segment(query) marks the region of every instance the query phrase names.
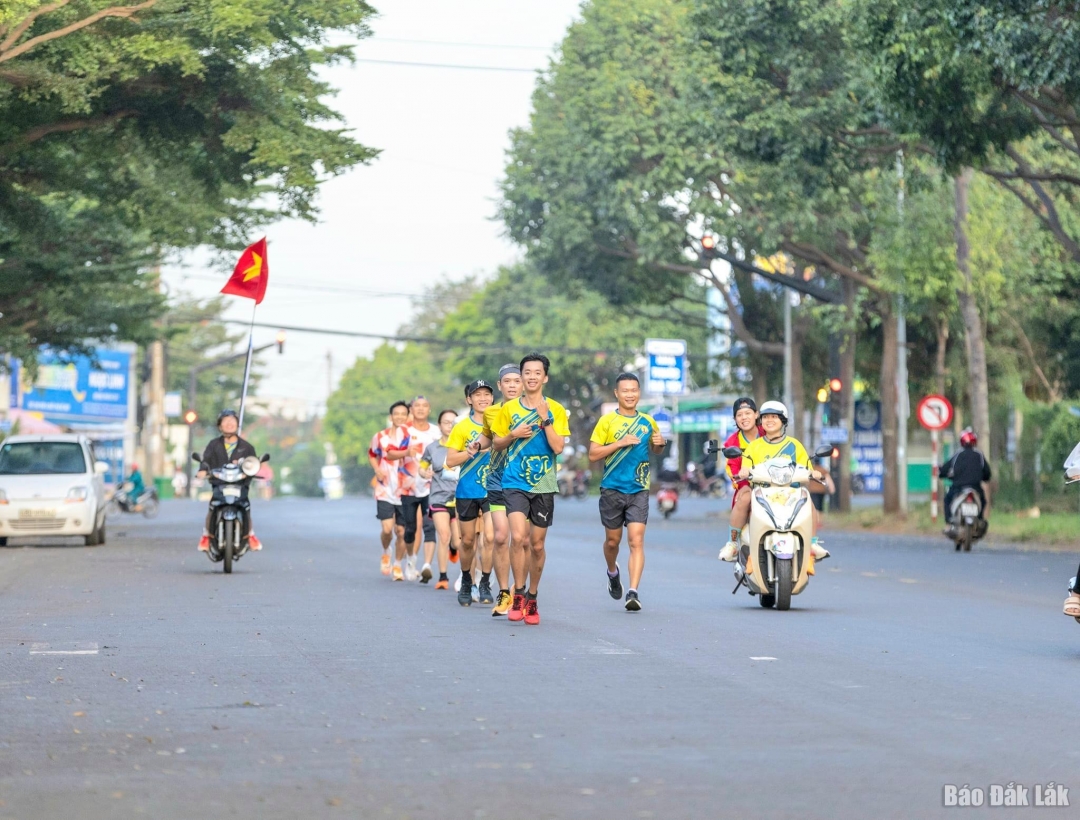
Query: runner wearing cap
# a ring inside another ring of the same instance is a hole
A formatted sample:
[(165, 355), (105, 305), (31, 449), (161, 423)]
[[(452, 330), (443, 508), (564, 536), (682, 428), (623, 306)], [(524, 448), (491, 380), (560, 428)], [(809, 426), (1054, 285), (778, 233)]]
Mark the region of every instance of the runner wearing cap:
[(494, 393), (491, 384), (481, 378), (465, 386), (465, 397), (471, 411), (454, 426), (447, 443), (448, 452), (446, 460), (446, 467), (461, 467), (456, 493), (456, 510), (462, 533), (462, 542), (459, 556), (462, 573), (458, 601), (461, 606), (470, 606), (472, 602), (472, 574), (477, 534), (483, 526), (483, 515), (489, 511), (487, 499), (486, 480), (489, 469), (490, 451), (483, 448), (484, 411), (492, 404)]
[(649, 510), (650, 454), (661, 454), (666, 444), (653, 417), (637, 411), (641, 393), (639, 378), (632, 373), (622, 373), (616, 380), (614, 393), (618, 401), (618, 409), (601, 417), (590, 438), (589, 461), (605, 461), (599, 505), (601, 521), (605, 530), (604, 555), (607, 562), (608, 592), (616, 601), (622, 598), (623, 590), (617, 560), (625, 526), (630, 554), (629, 563), (630, 586), (625, 596), (625, 609), (638, 612), (641, 608), (638, 590), (645, 562), (644, 539)]
[(549, 378), (550, 361), (539, 352), (525, 355), (519, 364), (524, 392), (522, 396), (504, 404), (491, 429), (494, 436), (493, 449), (507, 452), (502, 484), (511, 531), (511, 560), (516, 585), (524, 582), (527, 567), (528, 587), (516, 586), (507, 620), (535, 625), (540, 623), (537, 600), (538, 588), (546, 560), (545, 544), (547, 532), (553, 521), (554, 498), (557, 493), (556, 458), (563, 450), (570, 433), (567, 412), (562, 405), (543, 396), (543, 389)]
[[(491, 453), (490, 466), (487, 481), (487, 495), (491, 511), (490, 516), (493, 527), (493, 561), (499, 592), (491, 614), (496, 617), (506, 615), (512, 604), (509, 582), (510, 568), (510, 529), (502, 486), (502, 477), (508, 451), (492, 451)], [(522, 380), (519, 366), (510, 362), (501, 367), (497, 384), (502, 396), (502, 401), (487, 408), (484, 414), (484, 439), (490, 445), (494, 438), (491, 427), (504, 404), (519, 397), (522, 390)], [(515, 577), (515, 584), (524, 587), (528, 579)], [(483, 580), (480, 587), (482, 603), (484, 584)]]
[[(403, 400), (392, 404), (389, 411), (391, 426), (374, 435), (369, 450), (369, 463), (375, 474), (373, 481), (377, 510), (376, 514), (381, 524), (381, 540), (383, 552), (381, 560), (382, 575), (393, 575), (395, 581), (403, 581), (404, 577), (400, 562), (405, 553), (404, 540), (405, 520), (401, 510), (400, 487), (403, 476), (403, 460), (408, 454), (408, 433), (406, 427), (409, 415), (408, 405)], [(395, 554), (396, 561), (392, 561), (389, 552), (390, 543), (395, 534), (397, 539)]]
[[(759, 426), (756, 402), (748, 397), (742, 397), (735, 400), (732, 410), (737, 429), (724, 441), (723, 448), (736, 447), (745, 450), (750, 442), (765, 434), (764, 430)], [(737, 479), (742, 463), (742, 457), (732, 458), (728, 459), (726, 469), (733, 486), (732, 505), (733, 511), (741, 494), (749, 491), (749, 480)], [(732, 561), (738, 551), (738, 544), (740, 532), (733, 524), (730, 528), (730, 540), (721, 551), (720, 560)]]

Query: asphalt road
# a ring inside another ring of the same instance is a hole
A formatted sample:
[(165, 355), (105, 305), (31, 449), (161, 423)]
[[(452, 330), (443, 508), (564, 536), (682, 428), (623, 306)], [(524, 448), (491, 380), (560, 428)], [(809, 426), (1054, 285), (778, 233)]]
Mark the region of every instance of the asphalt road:
[[(663, 818), (920, 818), (956, 814), (942, 807), (943, 786), (1059, 783), (1075, 789), (1070, 802), (1080, 805), (1080, 748), (1074, 723), (1080, 688), (1080, 624), (1059, 614), (1066, 581), (1076, 567), (1073, 554), (981, 548), (962, 556), (943, 540), (831, 534), (833, 555), (789, 613), (766, 611), (743, 592), (733, 597), (730, 566), (716, 561), (723, 519), (706, 514), (724, 502), (688, 503), (672, 521), (654, 520), (648, 532), (642, 613), (628, 613), (606, 595), (596, 502), (559, 502), (540, 599), (543, 623), (535, 628), (491, 618), (487, 607), (459, 608), (450, 593), (381, 577), (372, 502), (282, 501), (258, 505), (255, 518), (267, 549), (243, 559), (230, 578), (194, 550), (203, 508), (187, 502), (166, 503), (153, 523), (131, 516), (112, 525), (103, 548), (16, 546), (0, 549), (0, 818)], [(1079, 816), (1070, 809), (994, 809), (995, 816)]]

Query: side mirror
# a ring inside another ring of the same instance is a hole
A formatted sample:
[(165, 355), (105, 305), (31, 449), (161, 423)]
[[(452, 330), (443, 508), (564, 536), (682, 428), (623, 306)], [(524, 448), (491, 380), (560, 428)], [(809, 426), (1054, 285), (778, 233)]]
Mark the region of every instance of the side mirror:
[(719, 450), (718, 440), (709, 440), (704, 443), (703, 450), (705, 456), (716, 454)]
[(104, 475), (109, 472), (110, 466), (107, 462), (101, 461), (100, 460), (95, 462), (94, 469), (95, 474), (100, 475)]
[(260, 463), (265, 463), (270, 461), (270, 454), (265, 454), (260, 458)]
[(815, 457), (822, 458), (827, 456), (831, 456), (833, 449), (832, 445), (824, 444), (826, 445), (820, 445), (814, 452)]
[(192, 453), (192, 460), (196, 462), (201, 463), (202, 459), (201, 455), (198, 453)]
[(743, 449), (733, 446), (724, 448), (722, 452), (726, 458), (732, 459), (741, 457), (743, 454)]

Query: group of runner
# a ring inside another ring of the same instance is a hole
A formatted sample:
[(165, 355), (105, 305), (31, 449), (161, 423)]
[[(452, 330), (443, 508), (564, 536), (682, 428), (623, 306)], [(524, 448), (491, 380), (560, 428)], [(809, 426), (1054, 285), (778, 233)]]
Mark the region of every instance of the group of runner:
[[(463, 389), (468, 411), (460, 420), (454, 410), (441, 410), (435, 424), (430, 423), (431, 404), (421, 396), (390, 407), (390, 427), (374, 435), (369, 452), (382, 544), (381, 572), (397, 581), (416, 580), (426, 584), (434, 576), (431, 563), (437, 552), (439, 574), (436, 589), (449, 589), (448, 562), (461, 561), (457, 601), (466, 608), (475, 602), (492, 605), (492, 616), (539, 625), (538, 590), (546, 561), (546, 537), (554, 519), (558, 459), (571, 435), (566, 408), (544, 395), (551, 363), (545, 355), (530, 352), (517, 364), (501, 366), (495, 386), (480, 378)], [(590, 439), (589, 460), (604, 462), (600, 507), (609, 594), (631, 612), (642, 609), (638, 590), (644, 566), (644, 539), (649, 507), (650, 455), (662, 453), (666, 445), (654, 419), (637, 409), (641, 394), (638, 377), (624, 372), (615, 381), (618, 409), (601, 417)], [(625, 528), (629, 549), (629, 587), (624, 593), (618, 558)], [(424, 565), (415, 569), (423, 538)], [(493, 571), (498, 592), (490, 586)]]

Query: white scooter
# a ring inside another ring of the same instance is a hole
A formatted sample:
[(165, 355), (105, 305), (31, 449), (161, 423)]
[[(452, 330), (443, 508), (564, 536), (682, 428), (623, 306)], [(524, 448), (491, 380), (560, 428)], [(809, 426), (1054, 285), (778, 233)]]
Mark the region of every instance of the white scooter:
[[(788, 456), (774, 458), (752, 467), (749, 478), (751, 485), (751, 512), (749, 521), (740, 534), (740, 558), (734, 569), (737, 582), (733, 595), (744, 583), (751, 595), (757, 595), (762, 607), (789, 610), (792, 596), (801, 593), (807, 585), (814, 562), (810, 549), (814, 531), (813, 505), (807, 485), (812, 479), (810, 469), (796, 465)], [(738, 446), (723, 449), (726, 458), (739, 458), (743, 453)], [(831, 454), (832, 446), (822, 446), (813, 454), (819, 458)]]
[[(1080, 443), (1078, 443), (1068, 457), (1064, 464), (1066, 484), (1070, 484), (1080, 482)], [(1067, 590), (1070, 596), (1073, 594), (1080, 594), (1080, 585), (1078, 585), (1078, 576), (1073, 576), (1070, 580)], [(1080, 622), (1080, 617), (1076, 617), (1077, 622)], [(1080, 575), (1080, 569), (1078, 569), (1078, 575)]]

